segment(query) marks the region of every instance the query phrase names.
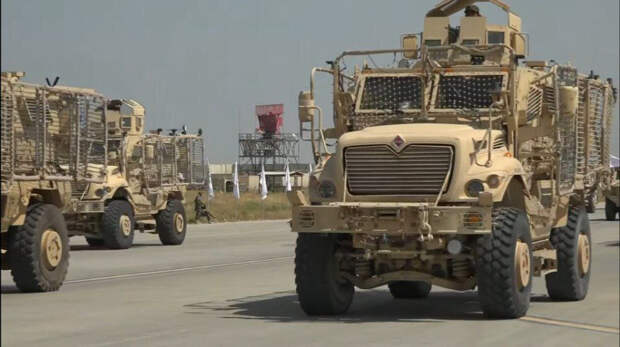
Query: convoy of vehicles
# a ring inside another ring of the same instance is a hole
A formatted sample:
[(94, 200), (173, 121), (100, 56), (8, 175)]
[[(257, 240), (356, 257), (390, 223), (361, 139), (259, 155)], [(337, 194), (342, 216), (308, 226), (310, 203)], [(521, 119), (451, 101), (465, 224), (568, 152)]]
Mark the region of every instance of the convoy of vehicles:
[(183, 204), (186, 187), (191, 184), (201, 186), (205, 180), (204, 144), (201, 135), (189, 135), (185, 128), (178, 135), (175, 130), (169, 135), (143, 133), (144, 108), (133, 100), (113, 100), (109, 102), (94, 90), (60, 86), (49, 87), (21, 82), (22, 73), (2, 73), (1, 135), (2, 147), (2, 206), (2, 269), (10, 269), (17, 286), (23, 291), (54, 291), (61, 286), (68, 269), (70, 236), (84, 235), (90, 245), (101, 245), (111, 248), (129, 248), (133, 243), (134, 229), (154, 231), (164, 245), (179, 245), (185, 240), (186, 218)]
[[(523, 32), (521, 18), (500, 0), (486, 0), (507, 12), (507, 25), (492, 25), (477, 11), (468, 11), (458, 27), (450, 27), (450, 16), (474, 4), (474, 0), (444, 0), (425, 15), (423, 33), (402, 35), (400, 49), (343, 52), (325, 67), (312, 69), (310, 89), (299, 94), (300, 134), (311, 142), (316, 167), (311, 174), (309, 190), (288, 192), (292, 208), (291, 229), (296, 233), (295, 282), (301, 308), (309, 315), (341, 314), (348, 310), (356, 287), (366, 289), (387, 285), (394, 298), (422, 298), (428, 296), (433, 285), (461, 291), (477, 288), (482, 310), (488, 317), (513, 318), (524, 316), (529, 307), (533, 276), (544, 276), (548, 293), (552, 300), (583, 300), (587, 294), (591, 272), (591, 238), (588, 214), (604, 195), (606, 220), (615, 220), (620, 208), (620, 168), (609, 168), (611, 120), (618, 94), (610, 79), (603, 80), (593, 73), (581, 74), (572, 66), (543, 61), (527, 61), (529, 36)], [(3, 72), (1, 82), (1, 213), (2, 270), (10, 270), (17, 287), (23, 291), (53, 291), (61, 287), (69, 266), (69, 237), (83, 235), (89, 245), (120, 249), (132, 247), (135, 231), (157, 233), (163, 245), (180, 245), (185, 239), (187, 224), (183, 204), (188, 186), (204, 186), (206, 179), (203, 136), (188, 134), (186, 129), (144, 133), (144, 107), (131, 99), (109, 100), (92, 89), (38, 85), (22, 82), (23, 73)], [(334, 128), (323, 128), (323, 110), (316, 103), (315, 73), (332, 75)], [(349, 71), (347, 61), (364, 58), (362, 64)]]
[[(507, 25), (490, 25), (482, 14), (462, 16), (459, 27), (451, 27), (449, 17), (477, 1), (445, 0), (427, 13), (422, 34), (402, 35), (402, 49), (343, 52), (325, 67), (312, 69), (310, 90), (299, 94), (299, 117), (302, 134), (312, 142), (316, 164), (308, 195), (300, 191), (290, 192), (293, 231), (298, 233), (295, 266), (297, 292), (302, 309), (310, 315), (339, 314), (348, 310), (356, 287), (364, 289), (387, 285), (394, 298), (419, 298), (428, 296), (432, 284), (460, 291), (477, 288), (483, 312), (490, 317), (513, 318), (525, 315), (529, 306), (533, 276), (545, 276), (548, 293), (553, 300), (581, 300), (586, 296), (591, 272), (591, 236), (586, 208), (599, 181), (609, 178), (609, 146), (612, 110), (618, 96), (610, 81), (578, 73), (575, 67), (542, 61), (527, 61), (529, 36), (522, 31), (521, 19), (500, 0), (488, 0), (506, 12)], [(334, 128), (323, 129), (323, 111), (316, 103), (315, 72), (326, 72), (333, 77)], [(370, 59), (350, 71), (355, 56)], [(338, 140), (333, 154), (329, 152), (329, 139)], [(382, 54), (390, 57), (386, 66), (378, 66)]]

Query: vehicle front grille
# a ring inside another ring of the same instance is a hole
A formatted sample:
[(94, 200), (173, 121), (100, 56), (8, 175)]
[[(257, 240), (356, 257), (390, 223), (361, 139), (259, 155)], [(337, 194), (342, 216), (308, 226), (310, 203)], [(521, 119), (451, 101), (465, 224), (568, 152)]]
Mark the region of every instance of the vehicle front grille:
[(391, 150), (389, 146), (383, 145), (357, 146), (346, 148), (344, 154), (348, 192), (354, 195), (435, 195), (439, 194), (445, 178), (450, 174), (453, 160), (453, 151), (451, 146), (441, 145), (412, 145), (407, 146), (398, 154)]

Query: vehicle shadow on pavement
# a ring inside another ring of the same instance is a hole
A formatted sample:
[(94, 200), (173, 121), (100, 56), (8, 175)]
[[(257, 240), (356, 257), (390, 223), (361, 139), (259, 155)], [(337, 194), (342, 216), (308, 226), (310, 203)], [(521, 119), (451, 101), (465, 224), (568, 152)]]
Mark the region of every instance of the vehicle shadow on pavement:
[(4, 284), (0, 286), (0, 293), (3, 294), (12, 294), (21, 293), (18, 288), (14, 285), (4, 285)]
[(256, 319), (280, 322), (312, 321), (349, 323), (366, 322), (428, 322), (446, 320), (459, 320), (463, 321), (480, 320), (488, 320), (481, 312), (476, 291), (460, 292), (432, 292), (428, 298), (407, 300), (393, 299), (387, 290), (383, 290), (356, 291), (353, 303), (347, 313), (336, 316), (308, 316), (301, 310), (295, 291), (280, 292), (261, 296), (249, 297), (218, 302), (211, 301), (185, 305), (185, 313), (192, 314), (202, 314), (215, 313), (227, 319)]
[[(112, 249), (101, 246), (77, 245), (70, 245), (70, 251), (107, 251), (120, 251), (117, 249)], [(134, 248), (149, 247), (154, 246), (165, 247), (160, 243), (141, 243), (137, 244), (133, 244), (130, 248)], [(126, 250), (119, 250), (122, 251), (128, 251)]]
[(618, 220), (610, 221), (605, 218), (601, 217), (602, 218), (590, 218), (589, 221), (592, 222), (610, 222), (608, 223), (618, 222)]

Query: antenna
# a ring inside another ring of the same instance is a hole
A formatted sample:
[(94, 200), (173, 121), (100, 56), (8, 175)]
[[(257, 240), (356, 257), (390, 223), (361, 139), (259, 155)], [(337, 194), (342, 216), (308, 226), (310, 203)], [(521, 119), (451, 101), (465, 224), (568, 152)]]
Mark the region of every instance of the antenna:
[(56, 76), (53, 83), (50, 83), (50, 81), (47, 77), (45, 78), (46, 82), (49, 87), (53, 87), (56, 86), (59, 80), (59, 76)]

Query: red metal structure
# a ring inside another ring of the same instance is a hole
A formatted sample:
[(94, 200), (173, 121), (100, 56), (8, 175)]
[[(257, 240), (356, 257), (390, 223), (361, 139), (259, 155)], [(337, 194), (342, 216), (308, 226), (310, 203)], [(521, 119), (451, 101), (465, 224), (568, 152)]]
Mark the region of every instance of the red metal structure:
[(256, 114), (258, 118), (259, 122), (259, 131), (265, 134), (270, 135), (275, 134), (279, 134), (283, 124), (283, 120), (282, 115), (284, 111), (283, 108), (283, 104), (271, 104), (267, 105), (256, 105)]

